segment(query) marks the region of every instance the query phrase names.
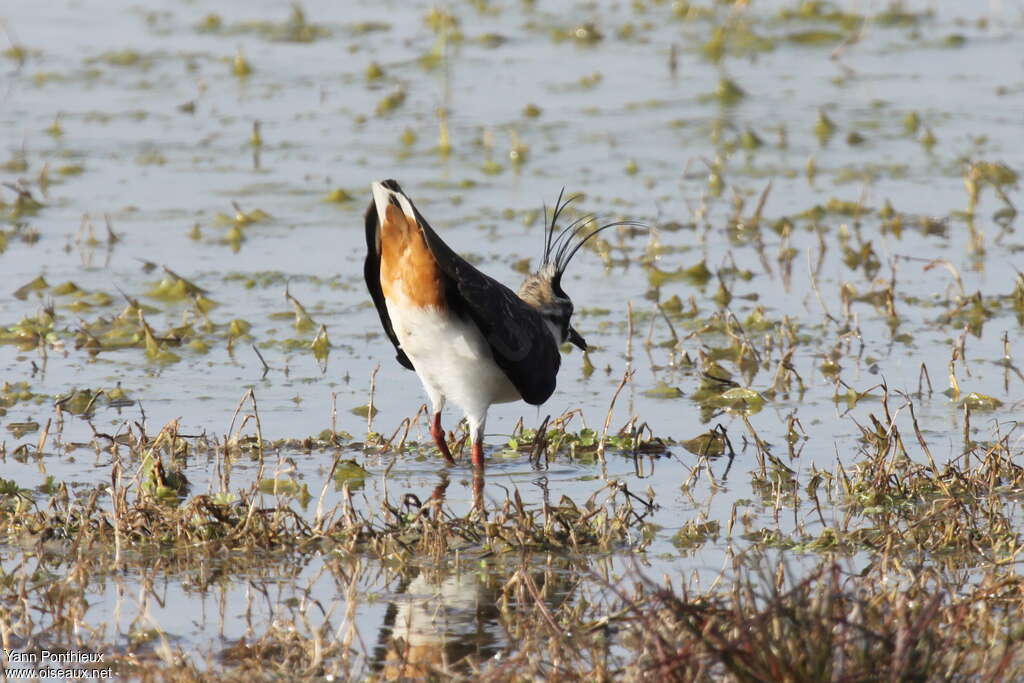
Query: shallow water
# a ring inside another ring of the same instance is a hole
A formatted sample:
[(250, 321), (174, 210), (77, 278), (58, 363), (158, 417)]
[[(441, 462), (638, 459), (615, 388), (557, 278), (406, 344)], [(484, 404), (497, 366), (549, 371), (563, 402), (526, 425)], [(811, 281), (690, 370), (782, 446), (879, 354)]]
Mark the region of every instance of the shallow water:
[[(53, 300), (59, 337), (44, 353), (0, 343), (2, 380), (27, 383), (40, 399), (10, 406), (0, 422), (47, 422), (54, 398), (73, 388), (124, 388), (134, 405), (96, 409), (94, 428), (112, 433), (144, 418), (148, 433), (177, 418), (183, 434), (226, 435), (240, 398), (254, 388), (265, 438), (303, 438), (334, 426), (361, 438), (368, 424), (350, 409), (365, 404), (376, 365), (374, 430), (389, 435), (424, 402), (416, 376), (397, 365), (362, 284), (363, 218), (371, 180), (395, 176), (448, 243), (504, 283), (517, 287), (521, 258), (536, 267), (543, 238), (539, 207), (561, 191), (585, 193), (579, 207), (603, 217), (641, 219), (653, 230), (608, 235), (602, 247), (579, 252), (563, 283), (579, 311), (575, 325), (591, 345), (592, 375), (575, 349), (564, 356), (557, 393), (539, 410), (518, 403), (493, 407), (488, 422), (489, 464), (484, 498), (500, 501), (513, 486), (532, 504), (549, 494), (584, 499), (612, 478), (655, 494), (659, 532), (644, 557), (652, 574), (715, 576), (741, 539), (723, 536), (692, 554), (679, 552), (670, 540), (686, 520), (747, 512), (750, 527), (795, 528), (796, 519), (776, 519), (750, 480), (754, 454), (743, 421), (726, 411), (709, 419), (694, 397), (700, 372), (671, 362), (731, 342), (681, 317), (672, 321), (679, 346), (654, 303), (694, 297), (702, 321), (721, 308), (713, 298), (722, 281), (733, 295), (727, 310), (743, 322), (759, 306), (769, 321), (795, 320), (800, 338), (792, 362), (807, 390), (782, 392), (749, 418), (758, 435), (784, 456), (789, 417), (797, 417), (808, 438), (797, 441), (796, 476), (857, 458), (861, 429), (880, 403), (832, 399), (885, 382), (892, 391), (917, 392), (923, 362), (937, 391), (914, 400), (917, 419), (937, 459), (960, 455), (963, 408), (946, 395), (949, 360), (965, 323), (940, 319), (960, 291), (943, 258), (962, 279), (962, 291), (996, 301), (989, 318), (965, 336), (966, 361), (955, 368), (962, 390), (997, 397), (1003, 406), (972, 418), (979, 440), (998, 422), (1006, 432), (1020, 413), (1024, 382), (1002, 366), (1005, 332), (1011, 358), (1022, 358), (1021, 317), (1009, 303), (1024, 247), (1016, 221), (993, 217), (1004, 205), (988, 187), (981, 192), (974, 236), (957, 213), (966, 209), (965, 161), (1000, 161), (1019, 172), (1024, 156), (1017, 143), (1024, 86), (1020, 70), (1022, 15), (1002, 3), (906, 2), (904, 9), (932, 13), (898, 26), (869, 22), (853, 44), (804, 46), (783, 39), (794, 32), (834, 28), (819, 22), (780, 19), (783, 2), (759, 3), (741, 15), (774, 49), (709, 62), (700, 51), (728, 10), (711, 19), (676, 19), (669, 3), (632, 6), (503, 3), (492, 13), (454, 4), (464, 41), (447, 43), (443, 68), (427, 70), (418, 62), (438, 40), (423, 22), (431, 3), (395, 3), (377, 8), (307, 5), (305, 18), (324, 33), (310, 43), (282, 41), (290, 9), (278, 3), (222, 3), (219, 30), (198, 30), (208, 11), (188, 3), (105, 3), (103, 10), (73, 2), (10, 6), (0, 14), (10, 41), (28, 48), (24, 61), (0, 61), (0, 162), (24, 160), (0, 171), (4, 183), (22, 178), (43, 207), (33, 215), (6, 220), (0, 324), (11, 326)], [(702, 475), (687, 493), (680, 490), (698, 459), (679, 445), (667, 457), (634, 459), (612, 452), (607, 467), (562, 459), (537, 472), (525, 457), (500, 452), (518, 419), (535, 428), (544, 417), (579, 408), (588, 426), (600, 429), (616, 386), (629, 366), (637, 371), (614, 406), (613, 430), (636, 416), (657, 436), (683, 441), (722, 423), (739, 451), (735, 463), (713, 462), (714, 486)], [(207, 354), (177, 347), (178, 363), (152, 363), (138, 346), (91, 356), (73, 343), (76, 328), (125, 308), (120, 291), (158, 309), (145, 317), (158, 334), (195, 317), (192, 303), (148, 298), (163, 273), (142, 268), (147, 261), (168, 268), (208, 291), (215, 325), (245, 319), (252, 329), (230, 349), (223, 326), (210, 335)], [(244, 634), (246, 594), (272, 580), (260, 571), (249, 582), (195, 590), (182, 576), (167, 576), (164, 607), (124, 605), (133, 616), (142, 612), (205, 659), (211, 636), (230, 640)], [(34, 489), (50, 476), (85, 488), (110, 480), (110, 459), (72, 446), (93, 438), (87, 422), (67, 415), (38, 461), (6, 460), (4, 477)], [(487, 594), (451, 575), (400, 579), (365, 559), (366, 571), (354, 620), (369, 659), (388, 610), (407, 615), (416, 592)], [(361, 505), (374, 510), (387, 484), (392, 501), (407, 490), (425, 499), (442, 478), (439, 458), (352, 453), (370, 470)], [(275, 606), (300, 593), (334, 603), (340, 586), (322, 559), (313, 559), (257, 603), (258, 623), (273, 623)], [(332, 452), (287, 450), (266, 468), (306, 482), (315, 499), (331, 469)], [(843, 284), (862, 294), (883, 288), (894, 277), (899, 325), (890, 326), (884, 308), (853, 302), (856, 330), (841, 331)], [(19, 301), (11, 293), (41, 274), (51, 287), (70, 280), (85, 292), (108, 292), (114, 303), (82, 311), (67, 309), (73, 298), (42, 289)], [(833, 198), (876, 210), (858, 218), (829, 212), (816, 221), (795, 218), (788, 238), (768, 226)], [(769, 180), (760, 254), (756, 240), (730, 227), (737, 195), (748, 218)], [(644, 254), (664, 273), (705, 261), (714, 276), (704, 283), (672, 279), (654, 288)], [(472, 504), (471, 474), (461, 466), (452, 471), (447, 503), (459, 514)], [(213, 458), (194, 457), (185, 468), (195, 493), (217, 489)], [(844, 263), (843, 243), (855, 251), (869, 241), (878, 259), (877, 272)], [(89, 612), (99, 625), (112, 617), (120, 588), (113, 582)], [(299, 333), (288, 316), (285, 283), (316, 323)], [(244, 240), (231, 244), (233, 204), (270, 217), (241, 227)], [(604, 35), (593, 45), (551, 35), (589, 23)], [(710, 96), (726, 75), (747, 93), (733, 105)], [(308, 347), (322, 323), (333, 346), (324, 368)], [(452, 152), (438, 153), (438, 107), (448, 109)], [(885, 230), (879, 212), (886, 200), (905, 218), (902, 233)], [(760, 391), (771, 385), (779, 347), (770, 368), (736, 381)], [(232, 486), (249, 486), (257, 465), (244, 459), (234, 466)], [(823, 359), (836, 348), (842, 386), (821, 371)], [(486, 658), (508, 644), (489, 621)], [(837, 128), (826, 142), (814, 132), (821, 111)], [(216, 601), (230, 617), (196, 619), (196, 611)], [(392, 112), (374, 111), (398, 87), (406, 97)], [(721, 156), (722, 196), (714, 196), (708, 174)], [(444, 628), (454, 640), (477, 642), (453, 619)], [(649, 396), (661, 381), (682, 391), (675, 399)], [(884, 11), (886, 3), (841, 3), (869, 15)], [(236, 52), (253, 66), (246, 78), (231, 73)], [(748, 151), (739, 143), (749, 128), (764, 144)], [(39, 438), (5, 433), (7, 450)], [(339, 187), (354, 198), (338, 204), (323, 199)], [(913, 111), (922, 127), (909, 135), (903, 121)], [(635, 314), (635, 337), (627, 339), (627, 304)], [(380, 63), (384, 78), (367, 80), (369, 63)], [(120, 239), (107, 245), (104, 215)], [(45, 191), (36, 182), (45, 166), (51, 183)], [(778, 257), (793, 248), (788, 276)], [(430, 441), (422, 422), (409, 437)], [(82, 227), (85, 214), (94, 228), (94, 245)], [(454, 428), (460, 415), (449, 408), (445, 425)], [(934, 147), (921, 144), (926, 128), (934, 132)], [(257, 120), (263, 144), (249, 144)], [(812, 183), (805, 172), (810, 156), (817, 169)], [(922, 217), (944, 222), (922, 231)], [(517, 143), (525, 163), (510, 160)]]

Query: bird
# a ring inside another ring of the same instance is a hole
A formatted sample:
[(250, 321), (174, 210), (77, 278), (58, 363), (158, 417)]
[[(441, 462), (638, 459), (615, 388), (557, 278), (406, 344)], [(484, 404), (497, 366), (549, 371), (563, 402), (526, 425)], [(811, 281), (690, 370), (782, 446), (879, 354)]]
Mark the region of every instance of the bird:
[(531, 405), (542, 405), (554, 392), (561, 360), (559, 347), (567, 342), (586, 352), (587, 342), (571, 324), (573, 303), (562, 287), (563, 273), (577, 251), (600, 231), (619, 225), (641, 225), (633, 221), (618, 221), (594, 227), (594, 215), (583, 216), (560, 230), (556, 226), (559, 216), (578, 195), (564, 199), (564, 187), (544, 231), (544, 247), (540, 268), (526, 278), (517, 292), (485, 274), (456, 253), (438, 236), (395, 179), (372, 182), (372, 197), (365, 215), (367, 251), (363, 276), (386, 335), (397, 351), (397, 363), (417, 373), (432, 405), (431, 437), (447, 463), (455, 465), (440, 421), (447, 400), (461, 408), (468, 422), (473, 469), (484, 472), (483, 440), (488, 410), (492, 404), (522, 400)]

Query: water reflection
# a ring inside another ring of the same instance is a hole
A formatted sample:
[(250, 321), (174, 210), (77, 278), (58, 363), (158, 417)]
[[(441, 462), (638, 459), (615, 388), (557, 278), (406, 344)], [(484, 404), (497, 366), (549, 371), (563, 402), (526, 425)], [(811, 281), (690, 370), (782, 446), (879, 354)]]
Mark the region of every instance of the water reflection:
[[(405, 566), (387, 582), (396, 585), (378, 633), (372, 656), (371, 668), (386, 680), (427, 679), (456, 672), (470, 673), (489, 660), (495, 660), (508, 647), (508, 642), (538, 635), (534, 631), (540, 613), (550, 614), (572, 594), (570, 587), (580, 576), (573, 558), (543, 552), (534, 554), (527, 552), (511, 564), (501, 563), (500, 557), (475, 546), (466, 549), (465, 558), (474, 558), (468, 562), (439, 560), (438, 565)], [(448, 470), (443, 470), (429, 498), (421, 503), (413, 494), (405, 494), (405, 508), (439, 519), (447, 514), (443, 509), (450, 481)], [(468, 518), (484, 524), (490, 515), (483, 497), (485, 475), (475, 470), (472, 483), (473, 507)]]
[(481, 582), (481, 574), (474, 572), (450, 572), (424, 568), (413, 575), (401, 577), (396, 593), (399, 597), (389, 605), (374, 653), (374, 669), (389, 680), (426, 678), (439, 672), (461, 667), (467, 662), (491, 659), (499, 650), (500, 644), (496, 634), (500, 632), (498, 600), (501, 585), (492, 576)]
[[(400, 598), (389, 604), (373, 656), (374, 669), (388, 680), (421, 679), (468, 660), (490, 659), (497, 651), (496, 634), (498, 623), (497, 595), (484, 584), (477, 573), (438, 570), (423, 568), (414, 574), (401, 575), (396, 593)], [(423, 506), (412, 494), (407, 494), (405, 504), (416, 506), (436, 519), (441, 518), (450, 478), (444, 469), (429, 499)], [(473, 508), (483, 512), (484, 473), (473, 471)]]

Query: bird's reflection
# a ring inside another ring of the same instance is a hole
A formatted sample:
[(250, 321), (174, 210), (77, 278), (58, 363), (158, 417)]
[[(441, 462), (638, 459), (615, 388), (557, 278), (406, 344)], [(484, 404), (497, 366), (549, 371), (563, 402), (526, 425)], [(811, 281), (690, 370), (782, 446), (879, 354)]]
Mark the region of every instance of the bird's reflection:
[[(444, 499), (447, 493), (447, 488), (451, 482), (446, 471), (441, 471), (440, 480), (434, 488), (426, 504), (431, 510), (431, 516), (435, 519), (440, 519), (441, 508), (444, 504)], [(473, 473), (473, 509), (484, 515), (483, 496), (483, 489), (484, 473), (474, 468)]]
[[(388, 605), (374, 657), (377, 671), (387, 680), (427, 679), (468, 657), (478, 659), (493, 656), (497, 650), (495, 635), (498, 631), (498, 589), (482, 582), (478, 572), (459, 572), (439, 568), (423, 567), (409, 575), (402, 575), (396, 593), (402, 597)], [(443, 517), (442, 510), (451, 479), (446, 471), (440, 473), (440, 479), (422, 508), (436, 521)], [(473, 473), (473, 510), (483, 512), (483, 473), (478, 470)]]
[[(383, 680), (432, 680), (458, 674), (469, 674), (484, 661), (495, 660), (509, 644), (509, 639), (524, 637), (523, 629), (532, 632), (538, 614), (554, 610), (572, 594), (571, 586), (578, 571), (573, 558), (546, 554), (532, 558), (527, 554), (510, 563), (511, 557), (496, 557), (476, 547), (479, 557), (468, 547), (461, 563), (437, 559), (433, 565), (429, 554), (420, 556), (418, 564), (400, 565), (390, 584), (393, 592), (373, 650), (373, 670)], [(484, 499), (485, 475), (477, 469), (471, 482), (472, 506), (464, 516), (455, 515), (445, 506), (452, 470), (442, 471), (429, 497), (421, 501), (412, 493), (405, 494), (406, 515), (413, 513), (443, 532), (449, 525), (482, 524), (491, 516), (498, 520), (500, 510), (487, 511)]]
[(477, 572), (450, 573), (444, 570), (423, 568), (410, 577), (403, 576), (397, 591), (402, 597), (389, 605), (374, 655), (375, 669), (387, 680), (428, 679), (468, 658), (480, 661), (493, 657), (499, 651), (496, 635), (500, 630), (498, 623), (497, 595), (500, 591), (500, 583), (484, 583)]
[[(387, 680), (427, 679), (467, 658), (479, 660), (492, 657), (497, 651), (495, 633), (501, 632), (498, 623), (499, 611), (497, 607), (500, 582), (475, 572), (462, 572), (424, 567), (401, 576), (396, 593), (402, 597), (389, 604), (374, 654), (375, 669)], [(422, 503), (421, 512), (439, 522), (444, 516), (443, 508), (450, 483), (448, 471), (443, 471), (427, 502)], [(475, 469), (472, 480), (472, 514), (484, 514), (484, 473)]]

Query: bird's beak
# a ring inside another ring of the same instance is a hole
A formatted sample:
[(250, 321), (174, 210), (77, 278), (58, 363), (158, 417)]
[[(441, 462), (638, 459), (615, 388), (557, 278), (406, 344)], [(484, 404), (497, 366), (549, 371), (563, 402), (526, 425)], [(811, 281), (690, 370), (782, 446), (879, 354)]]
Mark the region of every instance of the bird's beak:
[(567, 341), (576, 346), (583, 351), (587, 351), (587, 344), (580, 334), (570, 325)]

